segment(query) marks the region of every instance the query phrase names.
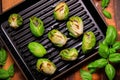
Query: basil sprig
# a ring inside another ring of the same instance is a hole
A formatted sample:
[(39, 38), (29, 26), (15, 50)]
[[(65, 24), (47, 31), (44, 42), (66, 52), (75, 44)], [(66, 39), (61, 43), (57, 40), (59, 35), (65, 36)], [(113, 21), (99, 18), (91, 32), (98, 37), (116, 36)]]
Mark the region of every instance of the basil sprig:
[(10, 65), (11, 66), (7, 69), (9, 70), (7, 70), (0, 68), (0, 80), (3, 79), (10, 80), (8, 79), (14, 75), (14, 64)]
[[(115, 75), (116, 71), (114, 67), (111, 63), (120, 63), (120, 53), (117, 53), (117, 50), (120, 50), (120, 42), (115, 40), (117, 39), (117, 31), (114, 26), (110, 25), (107, 27), (107, 29), (105, 39), (101, 42), (99, 44), (98, 52), (101, 57), (101, 59), (96, 60), (93, 62), (91, 62), (90, 65), (89, 63), (87, 67), (88, 67), (90, 73), (94, 73), (98, 68), (104, 68), (105, 66), (105, 72), (109, 80), (113, 80)], [(111, 13), (104, 8), (108, 7), (110, 0), (102, 0), (101, 2), (102, 12), (105, 17), (109, 19), (112, 19)]]
[[(120, 63), (120, 53), (116, 52), (120, 49), (120, 42), (115, 40), (117, 39), (117, 31), (114, 26), (108, 26), (107, 29), (105, 39), (101, 42), (99, 44), (98, 52), (101, 57), (101, 58), (92, 62), (87, 65), (87, 67), (89, 71), (89, 73), (94, 73), (97, 69), (101, 68), (105, 68), (105, 72), (109, 80), (113, 80), (115, 75), (116, 71), (114, 67), (111, 63)], [(83, 75), (82, 73), (81, 75)]]
[(2, 66), (4, 66), (5, 62), (6, 64), (7, 57), (7, 53), (5, 49), (3, 48), (1, 48), (0, 51), (0, 67), (1, 65), (0, 70), (0, 80), (2, 79), (3, 80), (12, 80), (10, 79), (14, 74), (14, 64), (11, 64), (8, 69), (8, 70), (3, 69)]

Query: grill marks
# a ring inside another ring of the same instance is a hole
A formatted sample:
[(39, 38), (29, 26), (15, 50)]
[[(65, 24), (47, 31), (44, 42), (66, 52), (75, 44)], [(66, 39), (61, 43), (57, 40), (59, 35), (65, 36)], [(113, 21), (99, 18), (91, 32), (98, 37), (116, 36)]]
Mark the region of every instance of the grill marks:
[(62, 6), (55, 10), (55, 12), (60, 11), (60, 13), (63, 9), (64, 5), (62, 5)]
[(71, 23), (72, 21), (77, 29), (79, 29), (78, 21), (74, 20), (74, 21), (71, 20)]

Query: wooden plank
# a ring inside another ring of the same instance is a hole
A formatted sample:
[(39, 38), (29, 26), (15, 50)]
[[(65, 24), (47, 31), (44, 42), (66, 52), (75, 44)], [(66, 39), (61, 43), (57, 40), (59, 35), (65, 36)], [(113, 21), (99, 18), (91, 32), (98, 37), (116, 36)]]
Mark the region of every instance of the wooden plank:
[(2, 0), (2, 5), (3, 3), (2, 8), (3, 12), (4, 12), (9, 9), (17, 5), (24, 0)]
[(2, 0), (0, 0), (0, 15), (2, 12)]

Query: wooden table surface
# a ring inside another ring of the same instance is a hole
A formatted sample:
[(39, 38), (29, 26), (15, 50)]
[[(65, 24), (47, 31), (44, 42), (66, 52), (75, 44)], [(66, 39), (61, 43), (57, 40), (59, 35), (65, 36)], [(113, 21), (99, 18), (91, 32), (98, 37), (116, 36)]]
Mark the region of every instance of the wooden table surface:
[[(101, 12), (100, 2), (102, 1), (98, 0), (94, 0), (95, 4), (94, 4), (98, 9), (98, 10), (101, 14), (103, 18), (108, 25), (115, 25), (113, 26), (117, 27), (115, 22), (115, 18), (114, 11), (115, 13), (114, 8), (114, 0), (110, 0), (110, 3), (108, 7), (107, 6), (107, 10), (112, 14), (112, 19), (108, 19), (103, 16)], [(23, 0), (2, 0), (2, 2), (3, 6), (2, 4), (3, 11), (5, 11), (9, 9), (13, 6), (18, 4), (18, 3), (22, 1)], [(82, 80), (80, 76), (79, 70), (74, 71), (76, 72), (66, 75), (67, 76), (62, 79), (64, 80)], [(105, 74), (103, 70), (103, 72), (99, 71), (97, 73), (93, 74), (93, 80), (103, 80), (106, 78), (102, 76), (106, 75)], [(13, 78), (11, 79), (14, 80), (25, 80), (25, 79), (18, 68), (17, 69)], [(9, 65), (14, 62), (9, 60), (8, 59), (6, 67), (7, 66)], [(120, 80), (120, 79), (119, 79), (120, 78), (120, 75), (118, 75), (117, 75), (115, 79), (118, 80)], [(84, 64), (87, 65), (87, 63)], [(119, 70), (116, 71), (119, 71), (120, 72)], [(118, 76), (119, 76), (119, 77), (118, 79)], [(80, 67), (81, 69), (81, 66)], [(85, 70), (85, 67), (84, 68)]]

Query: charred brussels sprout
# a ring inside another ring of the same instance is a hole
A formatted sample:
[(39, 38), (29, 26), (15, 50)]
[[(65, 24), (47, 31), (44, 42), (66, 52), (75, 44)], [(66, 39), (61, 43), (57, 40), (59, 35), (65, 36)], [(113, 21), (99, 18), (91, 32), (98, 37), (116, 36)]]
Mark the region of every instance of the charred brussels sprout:
[(55, 46), (61, 47), (66, 44), (67, 40), (67, 37), (59, 31), (56, 29), (51, 30), (48, 34), (48, 37)]
[(47, 52), (43, 45), (37, 42), (31, 42), (28, 44), (28, 48), (29, 50), (34, 56), (39, 57), (43, 57)]
[(67, 48), (69, 49), (65, 49), (60, 52), (60, 55), (63, 60), (70, 61), (76, 60), (78, 56), (78, 52), (77, 49), (73, 48)]
[(10, 15), (8, 19), (8, 22), (10, 26), (11, 27), (15, 29), (22, 25), (23, 21), (22, 17), (18, 14), (14, 13)]
[(64, 2), (60, 2), (59, 5), (58, 3), (54, 10), (54, 16), (56, 20), (66, 20), (68, 17), (69, 13), (69, 9), (68, 5)]
[(89, 51), (95, 46), (96, 42), (96, 38), (93, 32), (91, 31), (84, 33), (83, 39), (82, 42), (82, 49), (83, 53), (87, 53)]
[(39, 37), (43, 35), (44, 31), (44, 25), (41, 19), (38, 18), (34, 16), (33, 15), (30, 19), (30, 29), (33, 35), (37, 37)]
[(83, 22), (81, 18), (77, 16), (72, 16), (67, 23), (67, 27), (69, 32), (71, 32), (69, 34), (74, 37), (76, 38), (80, 36), (82, 33), (83, 35)]
[(42, 59), (38, 59), (37, 62), (36, 66), (38, 71), (46, 74), (50, 75), (54, 74), (57, 68), (55, 64), (49, 60), (44, 58)]

